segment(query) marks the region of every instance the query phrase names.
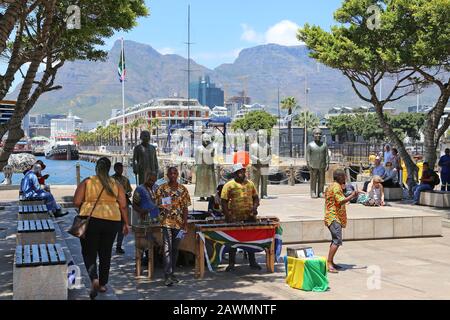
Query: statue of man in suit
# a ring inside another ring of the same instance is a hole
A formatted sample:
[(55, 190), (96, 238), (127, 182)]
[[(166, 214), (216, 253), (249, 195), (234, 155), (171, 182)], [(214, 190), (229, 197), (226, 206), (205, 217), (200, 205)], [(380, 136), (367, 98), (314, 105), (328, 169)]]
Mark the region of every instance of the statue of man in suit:
[(145, 180), (145, 176), (146, 172), (154, 172), (157, 176), (159, 167), (156, 152), (156, 148), (149, 143), (150, 139), (150, 135), (149, 131), (142, 131), (140, 135), (141, 143), (134, 148), (132, 165), (134, 174), (138, 176), (138, 181), (139, 185), (143, 184)]
[(306, 159), (307, 165), (309, 169), (311, 179), (310, 180), (310, 186), (311, 198), (317, 198), (322, 196), (325, 183), (325, 173), (329, 167), (329, 157), (328, 148), (325, 142), (321, 142), (322, 136), (322, 132), (320, 128), (317, 128), (313, 130), (314, 141), (310, 142), (307, 146), (306, 153)]

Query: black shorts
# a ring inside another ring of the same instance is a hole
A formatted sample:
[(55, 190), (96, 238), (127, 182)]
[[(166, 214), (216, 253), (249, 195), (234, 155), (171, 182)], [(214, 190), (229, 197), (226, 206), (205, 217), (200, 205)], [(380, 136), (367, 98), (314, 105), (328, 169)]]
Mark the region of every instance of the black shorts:
[(342, 228), (341, 224), (336, 221), (333, 221), (328, 228), (329, 228), (332, 238), (332, 244), (334, 244), (337, 246), (341, 246), (342, 244)]

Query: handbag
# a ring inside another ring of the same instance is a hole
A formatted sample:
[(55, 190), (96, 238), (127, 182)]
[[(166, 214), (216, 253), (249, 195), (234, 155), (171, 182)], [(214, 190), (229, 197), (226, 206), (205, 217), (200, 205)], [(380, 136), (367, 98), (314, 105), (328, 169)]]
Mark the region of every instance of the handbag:
[(81, 216), (78, 214), (74, 219), (72, 225), (68, 231), (68, 233), (75, 237), (82, 239), (86, 238), (85, 237), (89, 222), (89, 221), (102, 194), (104, 190), (104, 188), (103, 188), (98, 197), (89, 216)]

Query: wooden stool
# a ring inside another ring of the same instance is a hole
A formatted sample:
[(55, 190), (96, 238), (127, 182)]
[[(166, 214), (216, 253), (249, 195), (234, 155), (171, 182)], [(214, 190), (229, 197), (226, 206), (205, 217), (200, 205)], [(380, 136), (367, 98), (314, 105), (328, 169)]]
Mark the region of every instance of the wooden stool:
[(135, 235), (135, 252), (136, 274), (137, 277), (141, 276), (142, 270), (141, 264), (142, 260), (142, 256), (145, 250), (148, 250), (148, 278), (152, 279), (154, 270), (154, 263), (153, 259), (154, 255), (154, 245), (151, 237), (151, 233), (152, 227), (148, 225), (135, 225), (131, 227)]

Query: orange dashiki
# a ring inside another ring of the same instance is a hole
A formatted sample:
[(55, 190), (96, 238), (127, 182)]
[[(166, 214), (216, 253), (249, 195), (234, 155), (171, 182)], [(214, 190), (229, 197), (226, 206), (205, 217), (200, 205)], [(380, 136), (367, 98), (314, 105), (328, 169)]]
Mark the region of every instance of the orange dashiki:
[(345, 199), (342, 188), (338, 182), (334, 182), (328, 186), (325, 192), (325, 223), (328, 227), (334, 221), (338, 222), (343, 227), (345, 227), (347, 222), (346, 205), (339, 203)]

